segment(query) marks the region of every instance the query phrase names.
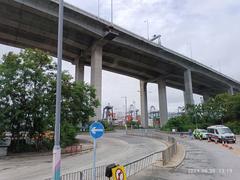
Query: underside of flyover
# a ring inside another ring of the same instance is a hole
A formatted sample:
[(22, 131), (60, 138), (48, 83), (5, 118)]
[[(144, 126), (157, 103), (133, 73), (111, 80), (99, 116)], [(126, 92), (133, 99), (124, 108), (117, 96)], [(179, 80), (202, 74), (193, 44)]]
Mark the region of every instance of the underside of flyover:
[[(118, 31), (119, 36), (112, 41), (107, 42), (103, 47), (103, 69), (113, 72), (129, 76), (149, 82), (156, 82), (160, 79), (166, 79), (166, 86), (179, 89), (184, 90), (184, 81), (183, 74), (187, 67), (188, 60), (181, 66), (181, 58), (158, 47), (153, 46), (151, 51), (155, 51), (155, 54), (150, 52), (149, 48), (144, 41), (139, 41), (138, 45), (146, 46), (146, 50), (141, 52), (139, 47), (134, 47), (131, 43), (133, 37), (129, 37), (125, 32)], [(57, 17), (58, 5), (53, 1), (44, 0), (42, 1), (31, 0), (33, 1), (26, 0), (12, 1), (4, 0), (0, 2), (0, 42), (12, 46), (23, 48), (29, 47), (41, 49), (50, 53), (51, 55), (56, 56), (57, 52)], [(97, 21), (84, 14), (80, 14), (72, 8), (65, 8), (63, 55), (65, 60), (73, 63), (77, 58), (83, 58), (85, 65), (90, 65), (90, 48), (95, 42), (103, 38), (104, 34), (110, 27), (102, 20)], [(209, 78), (211, 71), (205, 74), (200, 71), (196, 71), (192, 69), (192, 78), (193, 92), (199, 94), (207, 94), (213, 96), (219, 93), (226, 92), (229, 88), (228, 83), (215, 75)], [(128, 38), (130, 45), (123, 42)], [(90, 28), (95, 28), (94, 31)]]
[[(146, 86), (148, 82), (158, 83), (159, 95), (160, 119), (165, 124), (167, 120), (167, 109), (166, 86), (182, 90), (184, 91), (184, 96), (185, 104), (193, 104), (193, 93), (203, 95), (205, 99), (220, 93), (228, 92), (232, 94), (240, 90), (240, 83), (198, 62), (188, 58), (163, 46), (158, 45), (124, 29), (70, 5), (65, 4), (64, 11), (63, 44), (63, 59), (76, 65), (76, 80), (83, 80), (84, 74), (84, 65), (91, 66), (91, 83), (96, 89), (96, 96), (101, 102), (102, 86), (102, 69), (124, 75), (130, 76), (140, 80), (140, 92), (142, 120), (145, 127), (147, 127), (148, 118), (147, 97), (147, 91)], [(58, 0), (0, 0), (0, 43), (21, 48), (37, 48), (47, 52), (53, 56), (57, 56)], [(101, 119), (101, 106), (95, 109), (96, 116), (95, 119)]]

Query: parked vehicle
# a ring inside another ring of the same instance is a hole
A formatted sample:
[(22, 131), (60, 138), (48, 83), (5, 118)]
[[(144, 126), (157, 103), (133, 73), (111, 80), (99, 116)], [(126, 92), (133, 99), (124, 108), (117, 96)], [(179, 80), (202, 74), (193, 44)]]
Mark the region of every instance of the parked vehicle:
[(216, 126), (211, 126), (207, 128), (208, 134), (209, 141), (210, 140), (212, 140), (216, 142), (222, 142), (227, 143), (231, 142), (235, 143), (236, 141), (236, 137), (228, 127), (221, 125), (214, 125)]
[(203, 129), (195, 129), (193, 132), (193, 136), (197, 139), (203, 140), (201, 139), (207, 139), (208, 138), (208, 134), (207, 130)]

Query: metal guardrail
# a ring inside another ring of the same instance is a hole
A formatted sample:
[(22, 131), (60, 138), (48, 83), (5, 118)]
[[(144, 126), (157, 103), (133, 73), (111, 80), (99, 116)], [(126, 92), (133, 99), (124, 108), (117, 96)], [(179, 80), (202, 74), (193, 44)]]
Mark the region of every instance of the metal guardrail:
[[(142, 170), (157, 162), (161, 162), (162, 161), (163, 166), (167, 164), (171, 159), (177, 151), (177, 143), (174, 137), (164, 135), (159, 132), (157, 132), (153, 129), (132, 129), (134, 130), (129, 130), (127, 131), (127, 135), (131, 135), (138, 136), (154, 138), (161, 139), (166, 141), (170, 144), (169, 145), (166, 149), (159, 151), (155, 152), (144, 157), (124, 165), (126, 172), (127, 177), (131, 176), (136, 174)], [(61, 176), (61, 180), (92, 180), (92, 177), (93, 169), (91, 168), (88, 169), (76, 172), (65, 174)], [(105, 175), (106, 165), (102, 165), (104, 166), (100, 166), (96, 167), (96, 179), (99, 180), (108, 180), (108, 179)], [(51, 178), (49, 179), (45, 179), (47, 180), (51, 180)]]
[[(96, 167), (96, 179), (99, 180), (106, 180), (109, 178), (105, 177), (105, 173), (106, 165), (102, 165), (104, 166), (100, 166)], [(92, 176), (93, 170), (92, 168), (88, 168), (90, 169), (83, 170), (82, 173), (83, 174), (82, 179), (79, 180), (92, 180)], [(71, 180), (78, 180), (76, 179), (68, 179)]]
[[(159, 132), (156, 131), (151, 129), (152, 130), (144, 129), (135, 129), (137, 130), (132, 130), (127, 132), (128, 135), (133, 135), (147, 137), (156, 138), (161, 139), (166, 141), (171, 144), (164, 150), (157, 152), (155, 152), (161, 154), (161, 158), (158, 158), (155, 162), (157, 161), (157, 160), (162, 161), (164, 167), (168, 162), (169, 162), (174, 155), (175, 154), (177, 153), (177, 143), (174, 137), (164, 135)], [(152, 164), (154, 163), (153, 161)]]
[(132, 162), (124, 165), (126, 172), (127, 177), (137, 174), (137, 173), (153, 164), (154, 163), (161, 160), (162, 158), (162, 152), (160, 151), (158, 152), (156, 152), (142, 158)]
[[(83, 173), (80, 171), (72, 173), (70, 173), (66, 174), (61, 176), (61, 180), (82, 180), (83, 178)], [(51, 180), (51, 179), (52, 178), (48, 179)]]

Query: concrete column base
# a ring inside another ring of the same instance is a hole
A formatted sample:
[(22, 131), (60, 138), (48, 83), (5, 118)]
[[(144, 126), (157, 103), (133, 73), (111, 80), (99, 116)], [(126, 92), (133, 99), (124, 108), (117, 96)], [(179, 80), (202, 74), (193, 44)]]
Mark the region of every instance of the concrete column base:
[(203, 95), (203, 102), (206, 103), (210, 98), (210, 96), (208, 95)]
[[(94, 45), (91, 50), (91, 84), (96, 90), (96, 98), (100, 101), (100, 105), (102, 101), (101, 96), (102, 98), (102, 46), (100, 45)], [(102, 119), (101, 112), (101, 104), (99, 107), (95, 109), (95, 117), (91, 119), (93, 120), (100, 120)]]
[(141, 123), (143, 128), (148, 128), (148, 112), (147, 97), (147, 82), (140, 80), (140, 93), (141, 109)]
[(186, 105), (190, 105), (194, 104), (193, 95), (192, 85), (191, 70), (189, 69), (185, 71), (184, 74), (184, 84), (185, 86), (184, 97), (185, 107)]
[(232, 86), (230, 86), (228, 90), (228, 94), (233, 95), (234, 95), (234, 90)]
[(162, 127), (167, 123), (168, 119), (168, 115), (167, 102), (166, 85), (165, 81), (164, 80), (160, 80), (158, 83), (158, 88), (159, 100), (159, 104), (160, 120), (160, 127)]
[(84, 63), (82, 59), (76, 59), (75, 62), (75, 81), (79, 81), (84, 82)]

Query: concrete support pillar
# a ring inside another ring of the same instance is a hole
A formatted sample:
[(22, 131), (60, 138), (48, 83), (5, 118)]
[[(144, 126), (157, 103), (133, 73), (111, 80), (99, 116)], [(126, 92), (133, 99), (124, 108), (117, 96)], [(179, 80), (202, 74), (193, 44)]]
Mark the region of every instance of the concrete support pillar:
[[(91, 50), (91, 84), (96, 90), (96, 98), (100, 101), (100, 105), (102, 101), (101, 96), (102, 98), (102, 46), (100, 45), (94, 45)], [(99, 107), (95, 109), (95, 114), (96, 114), (93, 120), (100, 120), (102, 116), (101, 115), (101, 104)]]
[(204, 96), (203, 94), (203, 102), (206, 103), (210, 98), (210, 96), (205, 94)]
[(143, 128), (148, 128), (148, 112), (147, 97), (147, 82), (140, 80), (140, 93), (141, 109), (141, 123)]
[(184, 96), (185, 106), (189, 104), (194, 104), (193, 95), (192, 85), (191, 70), (189, 69), (185, 71), (184, 74), (184, 83), (185, 87)]
[(158, 83), (158, 87), (159, 101), (160, 118), (160, 125), (161, 127), (166, 124), (167, 120), (168, 120), (168, 116), (167, 101), (166, 86), (166, 82), (164, 80), (160, 80)]
[(82, 81), (83, 83), (84, 79), (84, 63), (82, 59), (76, 59), (75, 62), (75, 81)]
[(234, 95), (234, 91), (232, 86), (230, 86), (228, 90), (228, 92), (230, 95)]

